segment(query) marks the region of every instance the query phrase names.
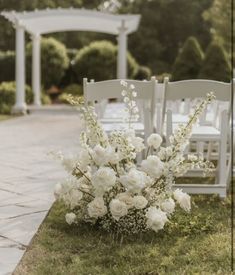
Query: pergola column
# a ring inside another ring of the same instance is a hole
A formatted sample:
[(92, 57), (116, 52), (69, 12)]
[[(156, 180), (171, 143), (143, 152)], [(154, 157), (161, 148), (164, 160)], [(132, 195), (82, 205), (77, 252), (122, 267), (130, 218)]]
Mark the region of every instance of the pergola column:
[(25, 34), (24, 29), (20, 24), (16, 24), (15, 29), (16, 27), (16, 65), (15, 69), (16, 77), (16, 102), (13, 108), (12, 113), (17, 114), (17, 113), (24, 114), (26, 113), (27, 107), (25, 101)]
[(127, 29), (125, 27), (125, 23), (126, 22), (122, 21), (122, 25), (119, 29), (119, 34), (117, 39), (118, 41), (118, 51), (117, 70), (117, 78), (120, 79), (126, 79), (127, 77), (127, 32), (126, 34)]
[(34, 105), (39, 106), (41, 105), (41, 90), (40, 86), (41, 78), (40, 57), (40, 35), (33, 35), (32, 38), (32, 87), (34, 95)]

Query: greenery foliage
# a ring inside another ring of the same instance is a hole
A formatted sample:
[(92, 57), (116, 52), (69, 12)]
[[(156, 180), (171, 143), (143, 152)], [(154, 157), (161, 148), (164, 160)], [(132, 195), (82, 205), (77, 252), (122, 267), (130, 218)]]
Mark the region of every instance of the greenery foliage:
[[(69, 65), (69, 61), (66, 50), (65, 46), (60, 42), (52, 38), (41, 38), (41, 75), (42, 83), (45, 88), (49, 88), (53, 85), (58, 85), (60, 82), (62, 77), (64, 76), (65, 72)], [(27, 66), (27, 79), (28, 83), (31, 83), (32, 61), (32, 41), (26, 46)]]
[(172, 72), (172, 77), (174, 81), (188, 79), (193, 79), (197, 78), (198, 75), (201, 68), (204, 56), (204, 55), (200, 46), (200, 45), (195, 37), (189, 37), (185, 42), (175, 61)]
[(67, 49), (67, 55), (69, 59), (69, 65), (67, 69), (65, 71), (64, 75), (61, 80), (59, 86), (62, 87), (62, 88), (74, 83), (78, 82), (76, 75), (73, 69), (74, 60), (78, 52), (78, 50), (76, 49)]
[(89, 274), (100, 274), (105, 275), (118, 274), (130, 274), (128, 275), (140, 274), (230, 274), (231, 237), (230, 212), (231, 206), (229, 200), (222, 201), (216, 196), (210, 195), (204, 196), (193, 196), (193, 208), (191, 213), (187, 214), (180, 210), (175, 214), (174, 219), (169, 223), (164, 232), (155, 233), (153, 232), (147, 234), (127, 237), (122, 240), (116, 237), (96, 229), (86, 224), (71, 226), (65, 223), (64, 218), (66, 211), (62, 205), (58, 203), (54, 205), (44, 223), (40, 228), (38, 233), (32, 244), (28, 249), (22, 261), (15, 271), (14, 275), (29, 274), (65, 274), (67, 275), (78, 274), (84, 275)]
[[(231, 21), (232, 23), (231, 16), (232, 16), (231, 1), (223, 0), (214, 0), (213, 3), (209, 9), (204, 11), (203, 13), (203, 17), (206, 21), (210, 23), (212, 27), (211, 31), (212, 31), (213, 38), (218, 40), (222, 42), (224, 47), (228, 52), (230, 55), (231, 45), (232, 26)], [(233, 19), (233, 23), (234, 25), (234, 21)]]
[(15, 52), (13, 51), (9, 51), (3, 52), (5, 51), (0, 51), (0, 83), (4, 81), (13, 81), (15, 78)]
[(151, 68), (151, 69), (155, 75), (160, 74), (167, 71), (170, 72), (171, 67), (174, 62), (179, 50), (188, 36), (195, 36), (198, 40), (204, 49), (209, 43), (211, 38), (210, 31), (210, 27), (209, 23), (203, 20), (202, 13), (210, 7), (213, 1), (214, 0), (164, 0), (154, 0), (150, 1), (142, 0), (131, 1), (127, 0), (121, 0), (122, 5), (119, 12), (140, 13), (141, 15), (141, 21), (138, 30), (129, 37), (128, 44), (129, 49), (139, 64), (145, 65)]
[(149, 80), (151, 78), (152, 74), (151, 69), (145, 66), (139, 66), (137, 72), (134, 77), (135, 79), (140, 80)]
[(66, 87), (62, 90), (62, 92), (59, 97), (59, 102), (68, 104), (68, 100), (67, 102), (66, 97), (68, 94), (72, 94), (74, 96), (82, 96), (83, 94), (83, 90), (82, 86), (74, 83), (75, 84), (71, 84)]
[(231, 66), (227, 55), (222, 45), (218, 43), (214, 42), (212, 42), (208, 48), (205, 55), (205, 60), (204, 60), (202, 68), (199, 75), (199, 78), (210, 79), (227, 82), (230, 82), (231, 70)]
[[(78, 80), (80, 84), (85, 76), (89, 79), (95, 79), (97, 81), (116, 78), (117, 58), (117, 47), (108, 41), (95, 41), (81, 49), (78, 53), (75, 59), (74, 66), (74, 70)], [(138, 65), (129, 52), (127, 56), (128, 70), (128, 76), (133, 79), (138, 70)]]
[[(0, 114), (10, 114), (12, 108), (15, 103), (16, 85), (17, 84), (13, 81), (11, 82), (2, 82), (0, 85)], [(26, 103), (28, 104), (32, 104), (33, 102), (33, 94), (32, 90), (30, 86), (26, 85), (25, 87), (25, 91)], [(49, 104), (52, 102), (51, 101), (48, 95), (43, 91), (42, 90), (41, 96), (41, 100), (42, 104)]]
[[(0, 85), (0, 113), (3, 114), (10, 114), (11, 110), (11, 109), (15, 103), (15, 98), (16, 86), (15, 82), (2, 82)], [(31, 89), (27, 84), (25, 89), (26, 95), (26, 103), (29, 104), (33, 102), (33, 94)]]

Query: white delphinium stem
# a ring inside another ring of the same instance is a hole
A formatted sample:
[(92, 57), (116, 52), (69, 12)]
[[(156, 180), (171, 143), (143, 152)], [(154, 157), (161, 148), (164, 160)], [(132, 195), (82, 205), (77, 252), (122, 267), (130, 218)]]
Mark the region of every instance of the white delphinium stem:
[(132, 120), (135, 121), (137, 121), (139, 117), (139, 110), (137, 106), (135, 98), (137, 97), (137, 93), (135, 90), (135, 86), (132, 84), (128, 85), (127, 81), (121, 80), (121, 85), (123, 86), (122, 95), (124, 99), (123, 100), (126, 106), (126, 110), (128, 114), (128, 118), (127, 118), (129, 129), (131, 128), (131, 124)]
[(73, 95), (68, 95), (66, 98), (68, 102), (72, 105), (77, 107), (77, 108), (81, 113), (86, 124), (87, 128), (86, 137), (89, 142), (93, 144), (97, 144), (98, 143), (102, 146), (106, 147), (108, 144), (108, 139), (107, 134), (106, 134), (98, 120), (93, 106), (85, 105), (82, 97), (77, 98), (72, 96)]

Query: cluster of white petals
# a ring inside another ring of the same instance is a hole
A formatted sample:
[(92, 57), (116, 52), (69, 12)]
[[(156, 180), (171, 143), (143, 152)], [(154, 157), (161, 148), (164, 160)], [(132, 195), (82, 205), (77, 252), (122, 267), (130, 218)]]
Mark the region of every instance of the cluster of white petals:
[(191, 209), (191, 197), (186, 193), (182, 192), (182, 190), (178, 189), (176, 189), (173, 194), (175, 199), (179, 204), (181, 208), (185, 210), (187, 212), (189, 212)]
[(165, 224), (168, 220), (166, 213), (164, 212), (160, 209), (152, 206), (153, 207), (149, 207), (146, 213), (147, 221), (147, 227), (150, 228), (156, 232), (158, 232), (161, 228), (162, 230)]
[(90, 202), (87, 206), (88, 213), (91, 218), (98, 218), (104, 216), (107, 212), (107, 208), (104, 201), (102, 197), (96, 197), (95, 199)]
[(164, 168), (164, 164), (160, 159), (159, 157), (154, 155), (151, 155), (147, 157), (147, 159), (142, 161), (141, 165), (141, 169), (145, 172), (150, 176), (155, 179), (159, 178), (162, 174)]
[(132, 168), (127, 174), (121, 176), (119, 180), (129, 193), (130, 192), (134, 194), (139, 193), (140, 193), (143, 188), (145, 187), (148, 180), (148, 179), (145, 173), (136, 169)]
[[(81, 98), (77, 99), (69, 96), (70, 103), (79, 109), (86, 124), (86, 130), (81, 133), (80, 138), (81, 149), (75, 157), (65, 158), (61, 152), (53, 155), (61, 161), (64, 167), (69, 174), (69, 178), (63, 182), (56, 185), (54, 192), (55, 198), (62, 201), (69, 210), (64, 217), (68, 224), (76, 224), (81, 217), (86, 221), (96, 223), (110, 232), (114, 227), (120, 234), (144, 232), (150, 229), (157, 232), (163, 228), (173, 214), (177, 205), (189, 213), (191, 209), (191, 199), (189, 195), (178, 189), (174, 190), (175, 178), (183, 175), (190, 169), (199, 168), (209, 172), (213, 169), (213, 165), (207, 161), (204, 161), (203, 156), (192, 154), (185, 154), (185, 148), (188, 143), (192, 128), (201, 114), (213, 98), (213, 94), (208, 94), (206, 99), (200, 102), (186, 125), (181, 125), (170, 138), (170, 146), (164, 147), (162, 136), (156, 133), (151, 134), (146, 140), (146, 148), (143, 138), (136, 135), (135, 131), (131, 127), (131, 123), (139, 118), (139, 112), (136, 100), (138, 95), (134, 85), (121, 80), (122, 94), (127, 109), (129, 128), (121, 131), (114, 131), (107, 135), (98, 120), (93, 107), (85, 104)], [(137, 153), (146, 153), (140, 164), (136, 160)]]
[(115, 184), (116, 178), (114, 170), (108, 167), (101, 167), (92, 175), (91, 182), (94, 188), (94, 191), (96, 195), (102, 195), (106, 192), (110, 190)]
[(120, 199), (112, 199), (109, 206), (110, 207), (110, 211), (112, 215), (113, 218), (118, 221), (120, 218), (126, 215), (127, 215), (128, 211), (128, 208), (126, 204), (127, 203), (123, 203), (125, 202), (118, 200)]

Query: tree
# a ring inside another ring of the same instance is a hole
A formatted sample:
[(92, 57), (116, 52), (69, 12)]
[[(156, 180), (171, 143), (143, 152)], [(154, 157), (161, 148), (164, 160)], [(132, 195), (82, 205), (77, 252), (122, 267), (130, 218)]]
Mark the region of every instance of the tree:
[(224, 47), (229, 53), (231, 49), (231, 15), (232, 17), (231, 10), (231, 1), (227, 0), (214, 0), (212, 5), (208, 10), (204, 11), (203, 15), (204, 19), (210, 23), (212, 27), (211, 31), (214, 39), (216, 39), (223, 43)]
[(205, 57), (202, 68), (199, 75), (199, 78), (205, 79), (209, 79), (221, 81), (228, 82), (230, 81), (231, 73), (231, 66), (229, 62), (228, 57), (222, 45), (216, 42), (212, 42), (209, 46), (206, 52)]
[(139, 63), (150, 67), (154, 74), (159, 74), (166, 71), (170, 72), (172, 66), (178, 53), (178, 49), (181, 48), (185, 40), (190, 36), (195, 36), (198, 40), (203, 49), (207, 47), (211, 39), (209, 23), (204, 21), (202, 17), (203, 11), (209, 8), (213, 1), (214, 0), (153, 0), (149, 1), (143, 0), (137, 0), (133, 1), (127, 0), (122, 0), (122, 7), (119, 12), (140, 13), (141, 15), (141, 22), (138, 30), (130, 36), (129, 43), (129, 49), (138, 62)]
[(173, 80), (193, 79), (197, 78), (198, 75), (201, 68), (204, 56), (204, 55), (200, 46), (200, 45), (195, 37), (189, 37), (184, 44), (175, 61), (172, 72), (172, 76)]

